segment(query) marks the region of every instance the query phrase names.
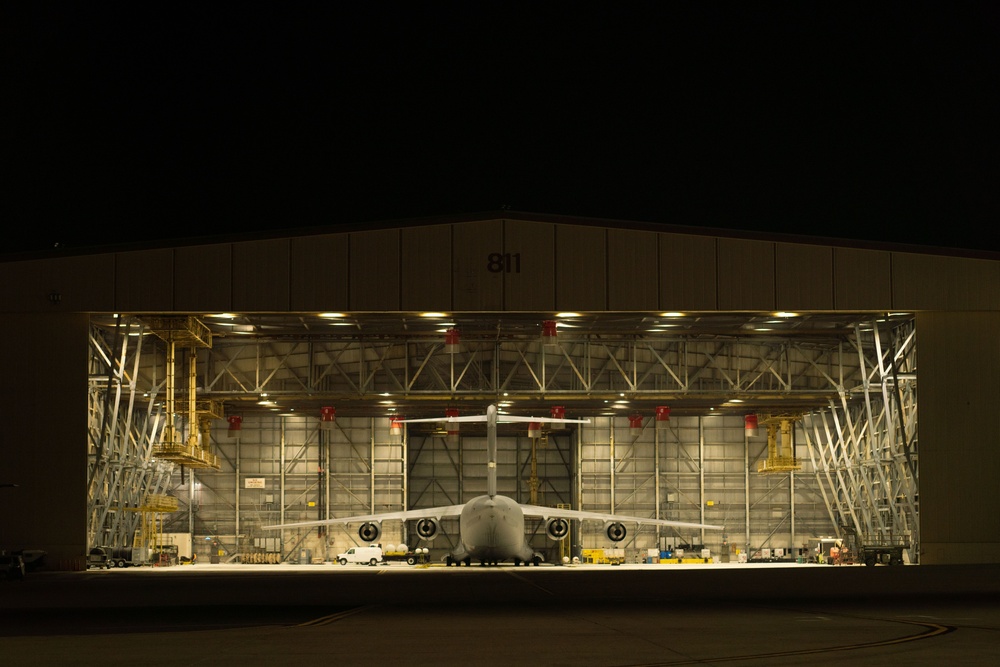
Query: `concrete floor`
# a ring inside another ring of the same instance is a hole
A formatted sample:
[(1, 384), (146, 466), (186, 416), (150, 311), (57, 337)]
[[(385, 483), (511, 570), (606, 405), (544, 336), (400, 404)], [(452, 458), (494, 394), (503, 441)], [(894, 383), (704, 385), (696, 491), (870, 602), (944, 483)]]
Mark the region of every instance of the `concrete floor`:
[(1000, 566), (834, 566), (745, 564), (454, 568), (390, 565), (380, 567), (324, 565), (204, 565), (81, 572), (34, 572), (22, 581), (0, 581), (0, 655), (4, 664), (103, 665), (128, 661), (143, 665), (330, 664), (341, 665), (585, 665), (630, 667), (661, 665), (823, 665), (844, 664), (969, 665), (994, 664), (1000, 654)]

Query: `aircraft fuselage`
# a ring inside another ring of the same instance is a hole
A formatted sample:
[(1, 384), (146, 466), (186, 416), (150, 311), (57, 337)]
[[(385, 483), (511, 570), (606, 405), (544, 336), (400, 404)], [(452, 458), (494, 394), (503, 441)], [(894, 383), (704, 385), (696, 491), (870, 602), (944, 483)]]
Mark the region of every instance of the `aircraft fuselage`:
[(485, 563), (491, 563), (511, 560), (529, 562), (535, 555), (533, 550), (526, 544), (523, 512), (517, 502), (508, 497), (500, 495), (491, 496), (483, 495), (470, 500), (463, 509), (460, 518), (461, 547), (451, 555), (457, 561), (462, 561), (467, 558)]

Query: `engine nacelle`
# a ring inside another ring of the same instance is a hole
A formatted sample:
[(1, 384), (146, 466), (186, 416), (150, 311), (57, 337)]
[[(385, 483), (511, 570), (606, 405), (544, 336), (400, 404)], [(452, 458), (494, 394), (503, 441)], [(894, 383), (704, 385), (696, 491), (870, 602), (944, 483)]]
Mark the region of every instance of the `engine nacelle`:
[(419, 538), (423, 540), (431, 540), (435, 538), (440, 529), (440, 525), (437, 519), (432, 517), (426, 517), (417, 520), (415, 524), (415, 529)]
[(382, 533), (380, 524), (375, 522), (366, 522), (359, 527), (358, 534), (361, 540), (367, 543), (377, 542)]
[(566, 519), (559, 517), (554, 517), (548, 519), (545, 523), (545, 532), (548, 537), (553, 540), (560, 541), (564, 539), (569, 535), (570, 529), (569, 523)]
[(624, 525), (619, 522), (611, 522), (606, 525), (606, 533), (608, 538), (614, 542), (619, 542), (626, 538), (627, 531)]

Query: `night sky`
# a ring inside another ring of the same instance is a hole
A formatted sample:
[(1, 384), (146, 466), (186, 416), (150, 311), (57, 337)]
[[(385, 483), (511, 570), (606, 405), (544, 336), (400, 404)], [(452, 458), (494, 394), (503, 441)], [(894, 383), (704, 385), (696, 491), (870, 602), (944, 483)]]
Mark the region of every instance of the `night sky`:
[(445, 2), (31, 3), (8, 24), (5, 221), (11, 231), (4, 252), (296, 228), (509, 209), (517, 211), (981, 249), (998, 249), (994, 231), (1000, 215), (997, 120), (1000, 116), (1000, 4), (900, 2), (680, 2), (578, 3)]

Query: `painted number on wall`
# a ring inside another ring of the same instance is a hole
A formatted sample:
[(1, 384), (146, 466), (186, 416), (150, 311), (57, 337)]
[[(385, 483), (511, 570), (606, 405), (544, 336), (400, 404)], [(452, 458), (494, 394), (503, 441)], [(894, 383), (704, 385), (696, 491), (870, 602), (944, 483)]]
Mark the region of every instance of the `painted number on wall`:
[(490, 272), (497, 273), (503, 272), (506, 273), (520, 273), (521, 267), (521, 258), (520, 253), (491, 253), (488, 257), (488, 262), (487, 267)]

